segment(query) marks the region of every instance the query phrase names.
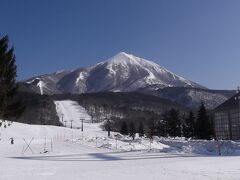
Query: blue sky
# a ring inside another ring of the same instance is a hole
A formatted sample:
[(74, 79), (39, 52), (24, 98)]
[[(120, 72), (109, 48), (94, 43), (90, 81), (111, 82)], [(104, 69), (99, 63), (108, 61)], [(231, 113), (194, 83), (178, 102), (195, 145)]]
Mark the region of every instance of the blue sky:
[(22, 1), (18, 0), (1, 0), (0, 23), (0, 33), (9, 35), (11, 43), (15, 48), (15, 53), (17, 58), (18, 70), (18, 79), (24, 79), (36, 75), (48, 73), (63, 69), (72, 69), (90, 65), (106, 59), (121, 51), (129, 53), (152, 60), (180, 75), (194, 81), (213, 89), (235, 89), (240, 83), (240, 1), (236, 0), (67, 0), (26, 0)]

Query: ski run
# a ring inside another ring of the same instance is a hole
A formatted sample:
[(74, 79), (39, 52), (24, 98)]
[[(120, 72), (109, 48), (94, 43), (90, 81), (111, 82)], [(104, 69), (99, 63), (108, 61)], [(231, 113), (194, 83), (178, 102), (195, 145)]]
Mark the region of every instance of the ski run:
[[(63, 127), (36, 125), (30, 125), (5, 121), (2, 125), (0, 131), (0, 180), (50, 180), (54, 179), (63, 180), (76, 180), (80, 179), (89, 180), (147, 180), (145, 179), (153, 180), (157, 179), (170, 180), (180, 179), (202, 180), (209, 179), (236, 180), (240, 180), (240, 156), (240, 143), (227, 141), (217, 143), (213, 141), (187, 141), (183, 139), (178, 139), (156, 138), (151, 142), (146, 138), (141, 138), (137, 137), (134, 141), (117, 133), (112, 132), (110, 137), (107, 136), (107, 132), (102, 130), (99, 123), (91, 123), (91, 119), (83, 107), (80, 106), (75, 102), (68, 100), (66, 101), (55, 101), (56, 109), (60, 120), (68, 127)], [(219, 152), (219, 146), (221, 150), (222, 156), (218, 156)], [(11, 144), (11, 137), (15, 144)], [(71, 129), (71, 122), (73, 129)]]

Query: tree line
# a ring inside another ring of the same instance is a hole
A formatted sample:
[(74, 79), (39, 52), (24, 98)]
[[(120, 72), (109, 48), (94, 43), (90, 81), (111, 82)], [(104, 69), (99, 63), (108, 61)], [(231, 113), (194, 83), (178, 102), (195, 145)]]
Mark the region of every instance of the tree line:
[(192, 110), (187, 114), (182, 114), (177, 110), (173, 108), (167, 111), (159, 118), (152, 118), (146, 121), (142, 120), (136, 120), (134, 121), (126, 119), (113, 119), (107, 122), (111, 124), (104, 123), (112, 130), (119, 132), (124, 135), (128, 135), (134, 139), (137, 132), (140, 137), (145, 136), (151, 138), (154, 136), (165, 137), (174, 137), (172, 138), (180, 137), (184, 137), (188, 139), (190, 138), (195, 139), (208, 139), (214, 138), (214, 133), (213, 122), (205, 107), (205, 106), (202, 102), (197, 113), (194, 114)]

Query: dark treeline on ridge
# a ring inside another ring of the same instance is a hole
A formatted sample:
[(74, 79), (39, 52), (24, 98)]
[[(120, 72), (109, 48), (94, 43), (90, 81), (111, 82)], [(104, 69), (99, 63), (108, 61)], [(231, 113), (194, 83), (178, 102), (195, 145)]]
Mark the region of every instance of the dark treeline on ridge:
[[(124, 135), (128, 135), (134, 139), (136, 133), (138, 133), (140, 137), (144, 136), (151, 138), (154, 136), (165, 137), (182, 137), (196, 139), (208, 139), (214, 138), (214, 131), (213, 122), (210, 116), (206, 110), (204, 104), (202, 103), (197, 113), (194, 114), (191, 110), (188, 114), (181, 113), (177, 110), (173, 108), (165, 112), (160, 116), (156, 116), (149, 119), (144, 118), (136, 120), (135, 121), (129, 118), (112, 118), (110, 124), (111, 130), (119, 132)], [(104, 126), (109, 126), (108, 121), (106, 121)]]

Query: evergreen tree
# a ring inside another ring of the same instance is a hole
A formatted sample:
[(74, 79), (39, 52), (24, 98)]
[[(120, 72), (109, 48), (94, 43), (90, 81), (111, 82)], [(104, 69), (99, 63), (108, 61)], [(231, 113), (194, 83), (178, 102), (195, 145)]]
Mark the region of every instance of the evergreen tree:
[(129, 129), (129, 136), (132, 137), (133, 141), (135, 138), (136, 132), (134, 123), (132, 122), (130, 122)]
[(155, 134), (155, 123), (153, 118), (151, 119), (150, 120), (148, 126), (148, 135), (151, 140)]
[(110, 137), (111, 127), (111, 123), (109, 119), (107, 121), (107, 127), (106, 125), (108, 133), (108, 137)]
[(210, 139), (212, 135), (212, 129), (210, 121), (208, 116), (207, 113), (204, 103), (202, 102), (199, 109), (198, 114), (197, 120), (196, 123), (196, 137), (200, 139)]
[(14, 47), (13, 49), (13, 47), (9, 49), (8, 43), (9, 44), (8, 36), (3, 36), (5, 37), (0, 38), (0, 103), (0, 117), (3, 118), (17, 117), (20, 116), (24, 109), (20, 100), (16, 100), (16, 94), (17, 88), (16, 83), (17, 71), (17, 67), (15, 63)]
[(123, 135), (128, 135), (128, 127), (126, 121), (122, 121), (121, 126), (120, 133)]
[(144, 135), (144, 128), (142, 120), (139, 125), (138, 131), (139, 137), (143, 137)]
[(157, 127), (158, 136), (161, 137), (166, 137), (167, 135), (166, 128), (166, 124), (165, 120), (160, 120), (159, 122), (158, 120), (156, 127), (157, 125), (156, 129)]
[(209, 126), (210, 124), (209, 130), (210, 138), (216, 138), (215, 134), (214, 125), (214, 117), (212, 113), (210, 116), (209, 114)]
[(192, 111), (190, 111), (188, 116), (186, 119), (185, 117), (185, 121), (183, 125), (183, 136), (187, 138), (191, 138), (189, 137), (193, 138), (195, 135), (195, 119), (194, 115)]
[(165, 120), (167, 124), (167, 132), (169, 136), (174, 137), (174, 138), (178, 136), (180, 137), (181, 135), (181, 124), (179, 116), (179, 112), (177, 110), (173, 109), (171, 109), (165, 116), (166, 119)]

